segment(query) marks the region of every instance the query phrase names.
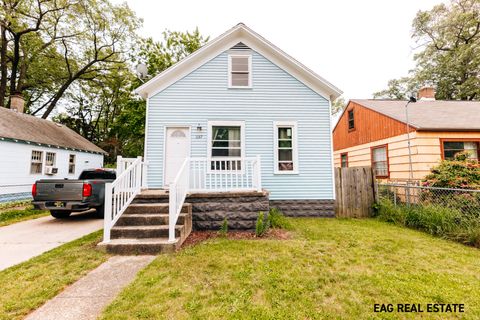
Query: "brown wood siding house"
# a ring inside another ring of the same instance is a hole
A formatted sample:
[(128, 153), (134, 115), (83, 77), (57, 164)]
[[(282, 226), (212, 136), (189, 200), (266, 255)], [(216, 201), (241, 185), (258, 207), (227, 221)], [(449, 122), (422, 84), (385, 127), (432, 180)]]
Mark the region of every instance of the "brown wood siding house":
[[(394, 180), (404, 180), (409, 178), (409, 168), (407, 134), (407, 127), (405, 119), (405, 106), (408, 101), (392, 100), (350, 100), (333, 131), (334, 163), (336, 167), (372, 166), (378, 178)], [(454, 154), (463, 150), (469, 150), (471, 158), (478, 159), (480, 151), (480, 102), (450, 101), (438, 101), (431, 99), (427, 99), (408, 104), (409, 115), (413, 179), (421, 179), (430, 172), (431, 167), (436, 166), (443, 158), (451, 158)]]

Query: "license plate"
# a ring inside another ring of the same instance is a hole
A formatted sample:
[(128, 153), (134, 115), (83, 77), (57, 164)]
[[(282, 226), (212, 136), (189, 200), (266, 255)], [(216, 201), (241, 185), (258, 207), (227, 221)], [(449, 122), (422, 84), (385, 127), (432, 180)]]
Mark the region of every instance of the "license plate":
[(58, 208), (64, 207), (65, 205), (65, 203), (63, 202), (58, 201), (54, 203), (54, 206)]

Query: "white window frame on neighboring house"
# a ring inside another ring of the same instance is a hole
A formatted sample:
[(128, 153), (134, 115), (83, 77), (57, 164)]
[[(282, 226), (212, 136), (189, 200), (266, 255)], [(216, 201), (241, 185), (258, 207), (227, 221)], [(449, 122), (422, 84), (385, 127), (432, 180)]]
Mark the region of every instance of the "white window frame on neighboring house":
[[(45, 167), (50, 166), (55, 167), (56, 163), (56, 153), (54, 152), (48, 152), (47, 150), (45, 158)], [(49, 158), (50, 155), (50, 160)], [(50, 161), (50, 165), (49, 163)]]
[[(75, 174), (76, 166), (76, 155), (74, 154), (69, 154), (68, 161), (68, 174), (72, 174), (73, 175)], [(72, 158), (73, 156), (73, 160), (72, 162)]]
[[(229, 53), (228, 58), (228, 88), (240, 88), (238, 89), (244, 88), (249, 89), (247, 88), (252, 88), (252, 56), (251, 52), (236, 52), (232, 53)], [(243, 58), (247, 57), (248, 59), (248, 85), (246, 86), (236, 86), (232, 85), (232, 59), (237, 57), (239, 57)]]
[[(240, 160), (244, 159), (246, 157), (245, 150), (245, 121), (208, 121), (207, 140), (207, 157), (210, 162), (217, 159)], [(223, 157), (216, 156), (212, 156), (213, 143), (213, 128), (218, 126), (233, 127), (240, 127), (240, 157), (234, 156), (221, 156)], [(243, 166), (241, 166), (239, 170), (236, 169), (230, 170), (239, 173), (243, 172)], [(211, 172), (217, 171), (214, 168), (213, 170), (209, 164), (208, 171)], [(230, 171), (228, 170), (221, 170), (224, 171)]]
[[(43, 156), (44, 152), (39, 150), (32, 150), (31, 157), (30, 174), (40, 174), (40, 176), (43, 172)], [(40, 172), (33, 172), (33, 168), (34, 164), (39, 165)], [(38, 155), (34, 157), (34, 154)]]
[[(299, 174), (298, 148), (298, 142), (297, 137), (298, 125), (297, 121), (276, 121), (273, 123), (274, 139), (274, 174)], [(292, 150), (292, 154), (293, 170), (280, 170), (279, 167), (280, 160), (279, 159), (279, 150), (286, 149), (291, 149), (289, 148), (279, 148), (279, 141), (278, 130), (281, 128), (291, 128), (292, 132), (292, 144), (291, 148)]]

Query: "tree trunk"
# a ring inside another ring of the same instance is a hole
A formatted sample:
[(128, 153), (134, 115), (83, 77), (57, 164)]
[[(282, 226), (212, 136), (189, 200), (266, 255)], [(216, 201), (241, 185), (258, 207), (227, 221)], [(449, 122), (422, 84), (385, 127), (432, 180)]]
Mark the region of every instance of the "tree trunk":
[(7, 46), (6, 29), (2, 26), (0, 26), (1, 39), (0, 42), (1, 47), (0, 50), (0, 107), (4, 107), (5, 106), (5, 102), (7, 83)]
[(17, 93), (16, 83), (18, 68), (20, 57), (20, 37), (16, 35), (14, 37), (14, 48), (12, 64), (10, 79), (10, 95)]

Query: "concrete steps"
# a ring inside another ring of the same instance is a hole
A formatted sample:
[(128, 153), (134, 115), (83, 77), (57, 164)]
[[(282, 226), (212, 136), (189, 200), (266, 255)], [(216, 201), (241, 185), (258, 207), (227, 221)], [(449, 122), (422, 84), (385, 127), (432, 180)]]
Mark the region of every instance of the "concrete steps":
[(179, 249), (184, 240), (188, 237), (192, 229), (192, 206), (189, 204), (184, 204), (176, 224), (175, 231), (175, 242), (168, 242), (169, 230), (168, 222), (169, 220), (169, 207), (168, 203), (157, 203), (153, 202), (145, 203), (139, 203), (133, 202), (125, 211), (111, 230), (111, 241), (105, 245), (108, 252), (116, 254), (128, 255), (133, 254), (153, 254), (173, 252)]

